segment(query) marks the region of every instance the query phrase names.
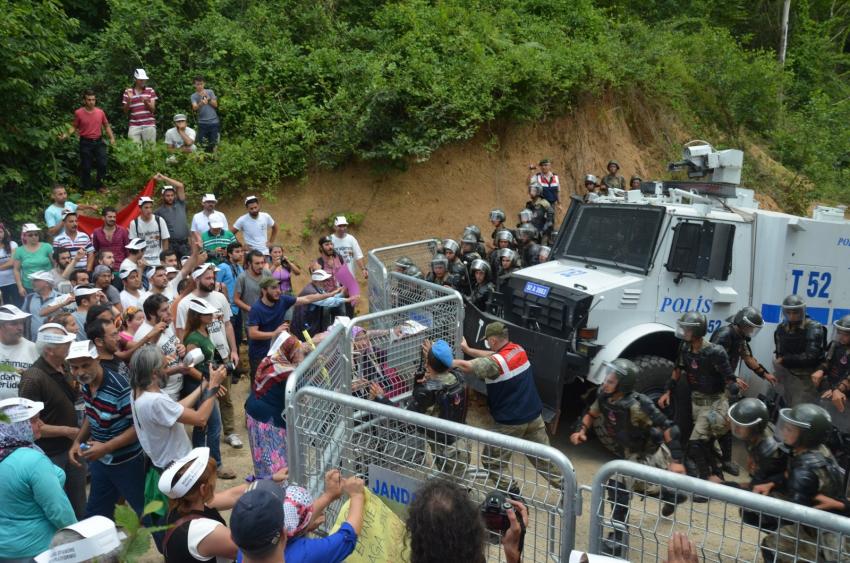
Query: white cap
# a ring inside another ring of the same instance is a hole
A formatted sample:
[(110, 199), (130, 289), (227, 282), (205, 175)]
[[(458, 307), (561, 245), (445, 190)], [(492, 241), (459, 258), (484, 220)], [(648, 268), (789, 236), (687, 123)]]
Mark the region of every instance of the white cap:
[(76, 341), (72, 343), (66, 356), (66, 360), (69, 360), (83, 358), (97, 358), (98, 356), (97, 350), (93, 342), (89, 340), (85, 340), (81, 341)]
[(331, 274), (322, 269), (318, 269), (313, 272), (311, 276), (312, 281), (316, 281), (319, 282), (324, 281), (332, 277)]
[(134, 74), (134, 79), (141, 80), (147, 80), (149, 79), (147, 74), (145, 70), (141, 68), (136, 68)]
[(0, 401), (0, 411), (9, 417), (11, 423), (22, 422), (31, 419), (44, 409), (44, 402), (37, 402), (21, 397), (12, 397)]
[(145, 241), (139, 238), (134, 238), (129, 241), (125, 248), (133, 250), (142, 250), (146, 249), (147, 245)]
[[(61, 325), (57, 323), (45, 323), (38, 329), (37, 342), (41, 342), (49, 344), (63, 344), (72, 342), (76, 340), (76, 335), (68, 333), (66, 329)], [(61, 333), (48, 332), (48, 330), (57, 330)]]
[(153, 201), (151, 197), (145, 196), (140, 196), (138, 200), (138, 205), (141, 207), (143, 204), (148, 203), (153, 203)]
[(192, 278), (196, 279), (204, 274), (207, 270), (211, 268), (215, 271), (219, 271), (218, 270), (213, 263), (207, 262), (196, 267), (192, 272)]
[(99, 557), (112, 552), (119, 548), (122, 540), (126, 535), (119, 533), (114, 522), (105, 516), (93, 516), (64, 528), (82, 536), (79, 540), (59, 545), (42, 553), (35, 557), (36, 563), (80, 563), (88, 561), (96, 561)]
[(61, 214), (63, 221), (66, 216), (71, 215), (77, 215), (77, 211), (69, 209), (66, 208), (62, 210)]
[(161, 190), (161, 193), (165, 193), (167, 191), (176, 191), (176, 189), (173, 185), (167, 184), (163, 186)]
[(95, 294), (101, 292), (100, 289), (90, 285), (79, 285), (74, 288), (74, 297), (81, 297)]
[(0, 322), (22, 320), (31, 316), (30, 314), (23, 311), (16, 306), (11, 304), (0, 306)]
[(203, 299), (198, 297), (190, 297), (188, 299), (189, 309), (199, 314), (204, 315), (210, 315), (218, 313), (218, 309), (212, 306), (210, 303)]
[(39, 280), (48, 282), (53, 284), (55, 280), (49, 272), (45, 271), (38, 271), (33, 273), (28, 276), (30, 280)]
[(203, 197), (202, 199), (202, 203), (209, 202), (217, 202), (217, 200), (214, 194), (210, 193), (206, 193)]
[(258, 202), (258, 197), (254, 195), (250, 195), (245, 198), (244, 203), (246, 206), (251, 202)]
[[(160, 491), (170, 499), (176, 499), (181, 498), (189, 492), (206, 470), (210, 455), (210, 450), (207, 446), (194, 449), (188, 454), (172, 463), (161, 475), (158, 485)], [(191, 464), (188, 468), (172, 487), (176, 475), (186, 464)]]
[(119, 276), (121, 280), (128, 278), (133, 272), (137, 272), (139, 270), (136, 268), (125, 268), (120, 270), (119, 271)]
[(347, 220), (345, 216), (337, 216), (334, 221), (334, 227), (339, 226), (346, 225), (347, 227), (348, 223)]
[(33, 232), (38, 232), (42, 230), (36, 225), (37, 224), (32, 223), (25, 223), (22, 228), (22, 233)]
[(210, 229), (216, 228), (217, 229), (223, 229), (224, 227), (224, 223), (221, 218), (215, 216), (209, 220), (209, 225)]
[(168, 274), (179, 273), (180, 270), (171, 266), (167, 266), (165, 269), (167, 275)]

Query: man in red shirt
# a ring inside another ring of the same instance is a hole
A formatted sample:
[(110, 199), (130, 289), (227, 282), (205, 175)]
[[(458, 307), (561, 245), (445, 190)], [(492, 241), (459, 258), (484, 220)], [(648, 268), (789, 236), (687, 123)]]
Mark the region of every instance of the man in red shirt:
[(128, 138), (138, 143), (156, 143), (156, 123), (154, 115), (156, 107), (157, 95), (153, 88), (145, 86), (149, 77), (144, 69), (139, 68), (134, 71), (134, 86), (125, 90), (123, 94), (122, 106), (124, 112), (129, 114)]
[(62, 134), (60, 138), (65, 139), (76, 132), (80, 140), (79, 150), (80, 154), (80, 183), (83, 190), (91, 189), (91, 169), (94, 161), (97, 168), (97, 189), (103, 188), (107, 169), (107, 149), (102, 138), (104, 129), (109, 139), (111, 145), (116, 144), (113, 132), (106, 116), (102, 109), (96, 107), (96, 96), (94, 91), (90, 89), (83, 92), (84, 106), (75, 111), (72, 125), (67, 132)]
[(113, 207), (105, 207), (102, 212), (104, 222), (103, 226), (96, 228), (92, 233), (91, 238), (95, 251), (112, 251), (114, 258), (114, 262), (111, 269), (115, 272), (118, 272), (120, 265), (127, 256), (127, 251), (126, 246), (130, 241), (128, 229), (117, 224), (117, 210)]

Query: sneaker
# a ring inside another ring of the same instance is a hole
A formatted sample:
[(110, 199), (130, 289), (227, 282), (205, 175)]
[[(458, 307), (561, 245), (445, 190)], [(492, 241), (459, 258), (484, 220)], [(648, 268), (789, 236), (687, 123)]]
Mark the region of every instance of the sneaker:
[(236, 474), (234, 471), (227, 469), (219, 468), (217, 472), (218, 478), (224, 480), (231, 480), (236, 478)]
[(239, 449), (243, 447), (243, 443), (239, 437), (239, 436), (234, 433), (227, 436), (224, 441), (227, 444), (234, 448)]

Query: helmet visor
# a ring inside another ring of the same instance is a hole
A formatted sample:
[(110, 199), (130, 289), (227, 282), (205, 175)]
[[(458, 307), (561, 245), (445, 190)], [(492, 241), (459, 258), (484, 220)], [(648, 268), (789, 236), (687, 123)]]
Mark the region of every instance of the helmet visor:
[(800, 322), (805, 317), (806, 313), (806, 305), (793, 305), (791, 306), (782, 306), (782, 313), (786, 320), (793, 322)]
[(833, 340), (834, 340), (840, 343), (842, 339), (846, 341), (850, 338), (850, 326), (843, 326), (842, 320), (840, 319), (833, 322)]
[(618, 378), (623, 375), (626, 375), (626, 370), (618, 366), (612, 362), (605, 361), (601, 363), (605, 369), (606, 377), (612, 373), (616, 374)]
[(759, 333), (763, 326), (763, 323), (758, 325), (750, 321), (748, 318), (744, 317), (741, 322), (739, 326), (744, 335), (750, 338), (753, 338)]
[(791, 408), (785, 408), (780, 410), (779, 416), (776, 427), (776, 435), (782, 442), (788, 446), (793, 447), (797, 445), (803, 431), (812, 427), (810, 424), (798, 421), (790, 417)]
[(699, 325), (695, 323), (684, 323), (680, 321), (677, 321), (677, 325), (675, 335), (678, 339), (685, 340), (690, 340), (693, 336), (695, 330)]
[(755, 430), (756, 427), (765, 421), (760, 417), (750, 422), (746, 422), (736, 419), (735, 404), (728, 411), (728, 417), (730, 421), (731, 432), (736, 437), (740, 439), (746, 439), (750, 437)]

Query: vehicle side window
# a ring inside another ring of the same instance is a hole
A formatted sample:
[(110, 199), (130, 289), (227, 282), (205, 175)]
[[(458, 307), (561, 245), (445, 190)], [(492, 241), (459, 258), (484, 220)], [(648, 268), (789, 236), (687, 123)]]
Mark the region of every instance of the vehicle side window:
[(735, 225), (726, 223), (717, 223), (709, 221), (683, 221), (674, 227), (674, 235), (666, 267), (668, 271), (677, 273), (683, 276), (705, 279), (727, 280), (731, 272), (732, 262), (732, 252), (735, 229)]

